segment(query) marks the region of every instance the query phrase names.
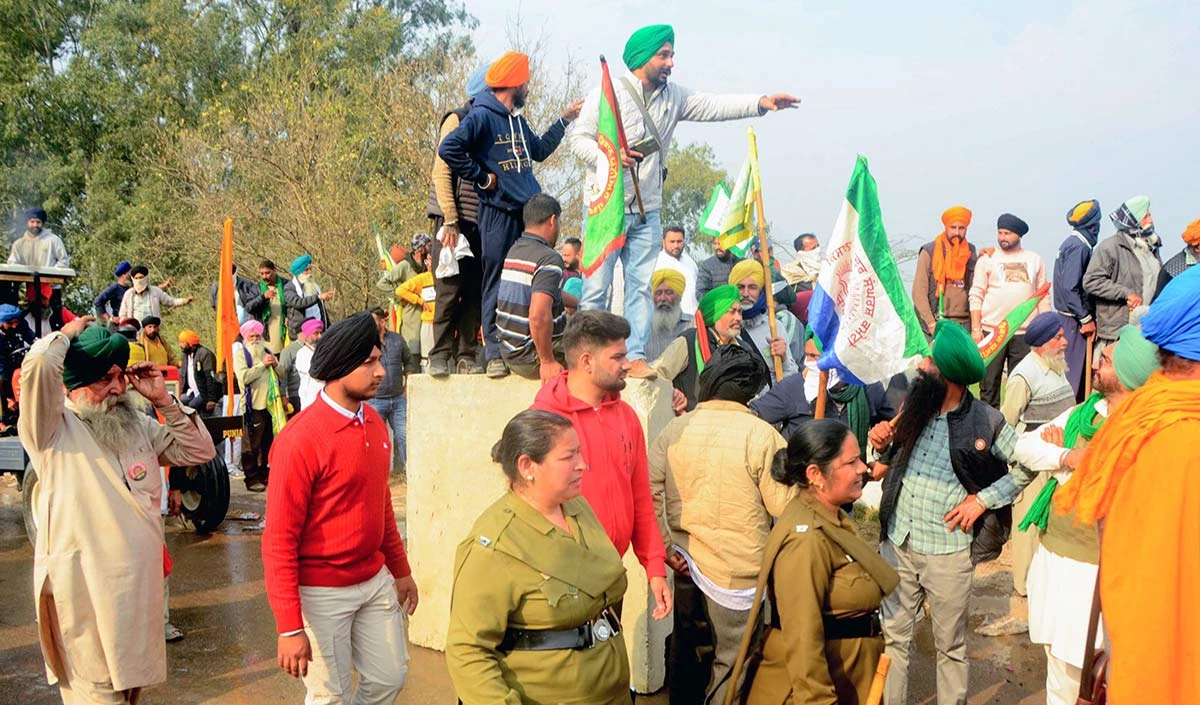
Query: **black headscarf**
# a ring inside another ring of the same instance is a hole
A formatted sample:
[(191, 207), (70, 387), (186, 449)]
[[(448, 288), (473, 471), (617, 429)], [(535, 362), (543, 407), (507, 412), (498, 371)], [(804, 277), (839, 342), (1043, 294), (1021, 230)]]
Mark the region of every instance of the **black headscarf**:
[(717, 399), (747, 404), (767, 385), (769, 372), (763, 359), (759, 356), (743, 348), (737, 343), (716, 347), (700, 375), (698, 385), (698, 400), (703, 401)]
[(373, 349), (380, 346), (379, 330), (373, 316), (368, 312), (360, 312), (333, 325), (325, 331), (314, 351), (309, 372), (311, 378), (321, 381), (330, 381), (346, 377), (369, 358)]

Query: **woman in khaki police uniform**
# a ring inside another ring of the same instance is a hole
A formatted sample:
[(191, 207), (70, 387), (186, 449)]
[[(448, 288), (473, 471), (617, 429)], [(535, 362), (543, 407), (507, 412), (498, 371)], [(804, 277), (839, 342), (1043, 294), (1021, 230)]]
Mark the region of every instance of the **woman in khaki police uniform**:
[[(859, 444), (848, 427), (835, 420), (813, 420), (796, 432), (788, 443), (786, 463), (777, 462), (771, 473), (779, 482), (806, 489), (790, 502), (768, 539), (754, 604), (760, 605), (764, 588), (769, 592), (773, 613), (762, 651), (762, 660), (749, 686), (748, 705), (864, 704), (883, 648), (878, 608), (884, 596), (896, 587), (899, 578), (874, 549), (859, 537), (848, 515), (838, 507), (860, 498), (865, 466), (859, 458)], [(747, 633), (737, 667), (743, 663), (751, 635)]]
[(630, 702), (629, 671), (625, 646), (613, 608), (622, 598), (628, 585), (620, 557), (588, 504), (579, 494), (585, 464), (580, 454), (578, 438), (569, 420), (551, 412), (528, 410), (511, 419), (491, 453), (509, 478), (511, 489), (483, 513), (457, 551), (446, 659), (457, 696), (464, 705), (529, 704), (605, 705)]

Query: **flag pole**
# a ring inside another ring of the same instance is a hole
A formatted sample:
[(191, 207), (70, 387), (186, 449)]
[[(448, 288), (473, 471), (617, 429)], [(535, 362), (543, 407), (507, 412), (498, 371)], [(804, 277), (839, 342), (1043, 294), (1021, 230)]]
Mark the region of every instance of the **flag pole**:
[(1090, 372), (1093, 363), (1094, 345), (1095, 333), (1084, 336), (1086, 340), (1085, 364), (1084, 371), (1084, 398), (1090, 397), (1092, 390), (1092, 376)]
[[(232, 361), (232, 350), (224, 350), (224, 370), (226, 378), (226, 416), (234, 416), (234, 400), (236, 392)], [(233, 230), (233, 220), (231, 216), (224, 221), (223, 232), (222, 260), (225, 254), (232, 254), (231, 249)], [(224, 278), (224, 267), (230, 267), (230, 277), (232, 281), (232, 262), (222, 262), (222, 271), (219, 275), (218, 290), (219, 296), (236, 296), (236, 289), (227, 290), (219, 285)], [(218, 302), (218, 322), (220, 319), (220, 310), (221, 302)], [(230, 252), (226, 253), (226, 243), (228, 243)], [(218, 340), (216, 345), (221, 346), (223, 341)]]
[(826, 370), (819, 371), (819, 384), (818, 395), (815, 402), (815, 406), (813, 419), (824, 419), (827, 403), (827, 390), (829, 374)]
[[(623, 155), (627, 155), (629, 150), (628, 144), (625, 134), (622, 117), (620, 111), (619, 100), (614, 99), (612, 106), (617, 127), (619, 147)], [(639, 224), (647, 223), (641, 192), (637, 166), (630, 171), (639, 213)], [(600, 60), (604, 73), (608, 72), (606, 57), (600, 54)], [(666, 145), (659, 145), (660, 151), (665, 149)], [(665, 159), (666, 156), (664, 152), (661, 158)], [(640, 159), (636, 164), (640, 167)]]
[[(775, 311), (776, 306), (773, 289), (769, 258), (769, 249), (766, 235), (764, 210), (760, 178), (758, 172), (758, 162), (756, 138), (753, 128), (748, 126), (748, 136), (750, 157), (753, 165), (753, 174), (760, 258), (764, 271), (764, 288), (766, 293), (767, 311), (770, 335), (772, 339), (778, 338), (777, 325)], [(776, 382), (782, 380), (784, 375), (782, 358), (778, 355), (772, 354)]]

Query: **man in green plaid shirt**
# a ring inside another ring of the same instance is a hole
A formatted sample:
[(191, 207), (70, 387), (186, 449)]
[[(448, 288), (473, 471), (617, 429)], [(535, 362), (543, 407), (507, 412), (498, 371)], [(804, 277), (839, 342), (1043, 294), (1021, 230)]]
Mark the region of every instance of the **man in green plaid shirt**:
[(966, 388), (982, 378), (985, 367), (977, 347), (964, 328), (949, 320), (938, 324), (931, 357), (925, 358), (895, 426), (883, 422), (870, 431), (870, 442), (883, 456), (879, 467), (886, 466), (880, 514), (882, 535), (880, 554), (901, 575), (900, 585), (881, 604), (886, 650), (893, 662), (885, 690), (885, 702), (891, 705), (907, 703), (907, 672), (917, 613), (926, 598), (930, 604), (937, 661), (938, 705), (966, 704), (969, 669), (966, 654), (968, 604), (975, 564), (998, 557), (1011, 527), (1011, 503), (1033, 476), (1024, 470), (1007, 468), (1018, 437), (998, 411), (976, 400)]

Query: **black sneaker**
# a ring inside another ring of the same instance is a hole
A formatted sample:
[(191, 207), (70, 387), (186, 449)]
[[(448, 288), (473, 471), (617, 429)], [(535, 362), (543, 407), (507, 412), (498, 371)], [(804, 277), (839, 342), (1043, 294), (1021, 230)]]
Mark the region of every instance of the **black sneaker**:
[(509, 375), (509, 371), (503, 360), (499, 358), (495, 358), (487, 363), (486, 373), (487, 377), (496, 379), (505, 377)]
[(450, 376), (451, 372), (448, 359), (434, 359), (429, 361), (428, 366), (428, 374), (432, 377), (442, 379)]

